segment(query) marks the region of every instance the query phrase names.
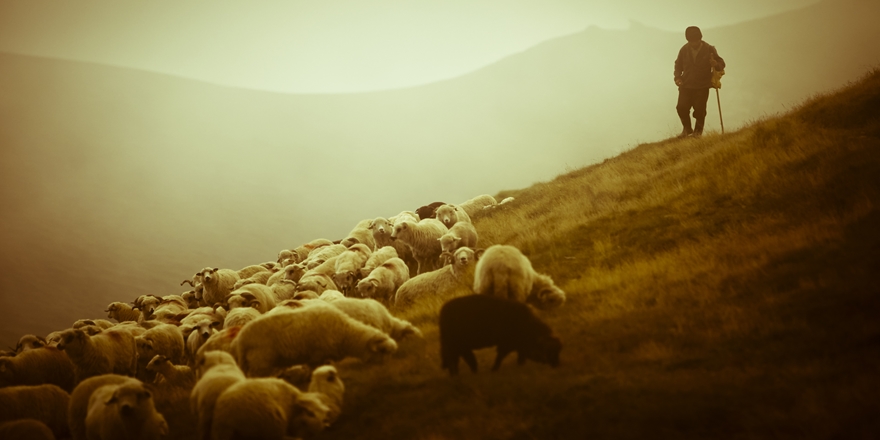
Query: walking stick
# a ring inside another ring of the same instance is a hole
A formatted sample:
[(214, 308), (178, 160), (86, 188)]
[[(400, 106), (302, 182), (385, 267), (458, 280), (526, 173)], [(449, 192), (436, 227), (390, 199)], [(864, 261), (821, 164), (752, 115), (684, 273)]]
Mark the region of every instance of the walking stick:
[(716, 98), (717, 98), (719, 114), (721, 126), (721, 133), (724, 134), (724, 130), (723, 117), (721, 109), (720, 98), (720, 93), (718, 88), (716, 88)]

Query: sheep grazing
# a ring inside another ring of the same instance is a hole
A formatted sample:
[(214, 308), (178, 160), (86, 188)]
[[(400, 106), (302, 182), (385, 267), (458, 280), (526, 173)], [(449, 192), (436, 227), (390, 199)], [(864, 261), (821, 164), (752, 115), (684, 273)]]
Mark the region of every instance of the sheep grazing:
[(113, 373), (131, 376), (135, 376), (137, 369), (137, 354), (134, 334), (125, 329), (119, 329), (115, 327), (91, 337), (79, 329), (69, 329), (61, 333), (61, 341), (57, 347), (68, 355), (74, 366), (75, 380), (78, 383), (87, 378), (98, 375)]
[(360, 276), (360, 270), (371, 256), (373, 252), (367, 245), (358, 243), (353, 245), (337, 257), (335, 261), (333, 280), (339, 290), (345, 294), (349, 294), (353, 289)]
[(487, 294), (523, 302), (533, 302), (544, 308), (562, 304), (565, 299), (565, 294), (557, 287), (548, 276), (535, 272), (528, 258), (515, 247), (507, 245), (494, 245), (486, 249), (476, 266), (473, 289), (476, 294)]
[(419, 218), (419, 219), (436, 218), (436, 212), (437, 208), (446, 204), (445, 202), (434, 202), (427, 205), (422, 206), (415, 211)]
[(392, 300), (398, 288), (404, 283), (409, 280), (409, 269), (401, 258), (392, 258), (373, 270), (368, 276), (357, 283), (357, 291), (360, 297), (378, 299), (384, 302), (388, 302)]
[(222, 351), (209, 351), (199, 358), (196, 368), (197, 374), (199, 378), (190, 395), (190, 405), (192, 413), (198, 415), (198, 426), (199, 438), (205, 440), (213, 438), (211, 434), (217, 400), (229, 387), (245, 379), (244, 375), (230, 354)]
[[(449, 230), (449, 231), (438, 239), (441, 246), (441, 255), (444, 253), (453, 254), (459, 248), (464, 247), (475, 248), (477, 243), (478, 237), (476, 230), (471, 222), (456, 222)], [(444, 265), (448, 263), (444, 261)]]
[(196, 380), (194, 371), (189, 366), (183, 365), (175, 365), (165, 355), (155, 355), (147, 364), (146, 369), (156, 374), (156, 378), (155, 383), (166, 383), (180, 388), (191, 389), (195, 384)]
[(423, 298), (431, 297), (440, 298), (461, 294), (471, 294), (476, 263), (482, 253), (482, 250), (475, 251), (465, 246), (456, 250), (452, 257), (452, 264), (435, 271), (419, 275), (402, 284), (397, 291), (394, 301), (396, 306), (406, 306), (418, 301)]
[(216, 401), (211, 431), (214, 439), (225, 439), (244, 438), (281, 440), (287, 436), (300, 438), (314, 435), (323, 430), (327, 423), (327, 415), (330, 410), (317, 396), (303, 393), (293, 386), (278, 378), (255, 378), (237, 382), (225, 390)]
[(238, 273), (235, 270), (214, 268), (209, 269), (205, 268), (202, 273), (204, 290), (202, 302), (206, 305), (211, 306), (221, 301), (231, 292), (234, 285), (239, 279)]
[(521, 366), (528, 359), (555, 367), (559, 365), (559, 355), (562, 346), (560, 341), (548, 326), (535, 316), (529, 306), (517, 301), (486, 295), (469, 295), (448, 300), (440, 309), (439, 322), (442, 368), (447, 369), (452, 376), (458, 374), (458, 358), (463, 358), (473, 372), (477, 372), (477, 362), (472, 350), (496, 346), (497, 354), (492, 370), (498, 370), (504, 358), (511, 352), (516, 351), (518, 355), (518, 362)]
[(451, 228), (455, 224), (459, 222), (471, 222), (469, 215), (457, 205), (447, 204), (437, 208), (436, 213), (436, 219), (442, 222), (447, 228)]
[(121, 302), (111, 302), (105, 312), (108, 312), (108, 318), (116, 320), (118, 322), (131, 321), (138, 322), (142, 321), (142, 315), (140, 310), (135, 309), (129, 304)]
[(104, 385), (94, 390), (89, 398), (88, 409), (85, 421), (87, 437), (91, 440), (120, 440), (135, 439), (139, 440), (158, 439), (169, 434), (169, 427), (164, 417), (156, 410), (152, 394), (140, 381), (130, 380), (117, 384)]
[(410, 335), (422, 337), (422, 334), (420, 330), (407, 321), (392, 316), (385, 306), (376, 300), (370, 299), (341, 298), (328, 303), (341, 310), (349, 316), (354, 319), (377, 329), (388, 335), (397, 342)]
[(481, 195), (473, 198), (458, 205), (467, 215), (471, 217), (483, 211), (484, 209), (498, 205), (495, 198), (490, 195)]
[(255, 320), (243, 328), (234, 342), (232, 348), (236, 359), (244, 372), (250, 377), (272, 376), (292, 365), (305, 364), (314, 367), (324, 364), (328, 361), (338, 361), (348, 357), (356, 357), (368, 362), (374, 358), (394, 353), (398, 349), (395, 341), (381, 331), (353, 319), (337, 308), (314, 300), (309, 306)]
[(441, 251), (438, 239), (449, 230), (439, 221), (435, 219), (426, 219), (416, 223), (409, 221), (405, 221), (396, 225), (391, 235), (391, 239), (400, 240), (409, 246), (417, 263), (417, 274), (435, 270), (439, 267), (438, 261)]
[(344, 385), (335, 367), (328, 365), (324, 365), (312, 371), (311, 378), (308, 388), (308, 393), (316, 395), (329, 409), (327, 416), (327, 423), (332, 424), (340, 416), (343, 403), (343, 397), (345, 389)]
[(55, 385), (48, 384), (28, 386), (15, 386), (0, 389), (0, 423), (5, 422), (24, 419), (31, 419), (41, 422), (47, 426), (57, 438), (65, 438), (69, 436), (69, 430), (67, 421), (70, 398), (68, 393)]

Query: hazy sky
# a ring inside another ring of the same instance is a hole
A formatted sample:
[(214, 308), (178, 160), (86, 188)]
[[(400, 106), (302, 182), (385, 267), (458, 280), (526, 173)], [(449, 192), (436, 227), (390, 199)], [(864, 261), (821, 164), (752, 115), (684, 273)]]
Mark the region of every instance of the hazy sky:
[(210, 0), (129, 2), (114, 0), (3, 0), (0, 4), (0, 51), (104, 63), (168, 73), (222, 84), (259, 89), (303, 93), (351, 92), (406, 87), (458, 76), (553, 37), (578, 32), (591, 25), (607, 28), (627, 28), (630, 19), (665, 30), (682, 30), (690, 24), (708, 28), (731, 24), (809, 5), (818, 0), (624, 0), (616, 1), (572, 0), (382, 0), (242, 1)]

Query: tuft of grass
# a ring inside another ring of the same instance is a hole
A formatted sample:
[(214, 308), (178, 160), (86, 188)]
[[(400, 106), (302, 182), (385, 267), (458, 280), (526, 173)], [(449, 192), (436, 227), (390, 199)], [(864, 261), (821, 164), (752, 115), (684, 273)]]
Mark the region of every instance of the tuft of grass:
[(437, 314), (442, 302), (467, 290), (392, 311), (422, 328), (424, 340), (402, 342), (400, 352), (383, 364), (342, 363), (339, 367), (346, 384), (344, 415), (321, 438), (474, 439), (663, 438), (880, 438), (880, 287), (880, 71), (874, 70), (862, 80), (834, 94), (812, 98), (788, 114), (759, 121), (734, 133), (644, 144), (611, 159), (520, 190), (501, 192), (498, 197), (516, 196), (515, 202), (474, 217), (482, 248), (499, 243), (515, 245), (530, 257), (536, 270), (549, 274), (568, 294), (568, 302), (558, 309), (537, 312), (563, 339), (562, 366), (556, 369), (532, 363), (519, 367), (509, 358), (497, 373), (488, 372), (495, 350), (477, 351), (481, 372), (451, 378), (440, 369)]

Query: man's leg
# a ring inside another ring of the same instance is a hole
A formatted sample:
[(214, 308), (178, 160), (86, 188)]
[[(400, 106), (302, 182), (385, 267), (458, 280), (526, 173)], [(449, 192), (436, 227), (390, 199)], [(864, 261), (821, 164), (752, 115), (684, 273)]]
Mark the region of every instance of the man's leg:
[(682, 132), (677, 136), (681, 138), (689, 135), (694, 131), (691, 127), (690, 110), (693, 104), (691, 94), (689, 89), (679, 88), (679, 94), (676, 109), (681, 121), (683, 128)]
[(707, 103), (709, 95), (709, 88), (704, 89), (696, 89), (692, 90), (693, 96), (694, 117), (696, 120), (693, 135), (698, 137), (702, 135), (703, 130), (707, 113)]

